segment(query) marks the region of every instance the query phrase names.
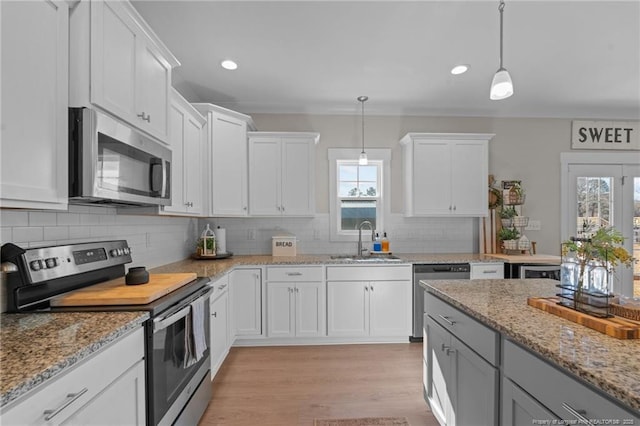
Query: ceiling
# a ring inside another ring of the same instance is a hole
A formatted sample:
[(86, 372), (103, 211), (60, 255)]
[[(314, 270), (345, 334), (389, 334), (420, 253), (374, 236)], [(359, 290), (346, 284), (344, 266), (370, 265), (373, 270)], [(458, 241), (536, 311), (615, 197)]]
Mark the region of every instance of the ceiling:
[[(488, 100), (491, 80), (499, 65), (499, 24), (498, 1), (241, 1), (140, 0), (131, 2), (182, 64), (174, 70), (174, 85), (191, 102), (209, 102), (244, 113), (283, 113), (352, 114), (360, 112), (359, 95), (370, 96), (365, 108), (366, 114), (501, 117), (542, 117), (636, 120), (640, 118), (640, 1), (541, 1), (507, 0), (504, 12), (504, 64), (513, 78), (515, 94), (502, 102)], [(467, 73), (457, 76), (450, 74), (450, 69), (461, 62), (472, 66)], [(219, 63), (226, 58), (234, 59), (240, 67), (234, 71), (223, 70)]]

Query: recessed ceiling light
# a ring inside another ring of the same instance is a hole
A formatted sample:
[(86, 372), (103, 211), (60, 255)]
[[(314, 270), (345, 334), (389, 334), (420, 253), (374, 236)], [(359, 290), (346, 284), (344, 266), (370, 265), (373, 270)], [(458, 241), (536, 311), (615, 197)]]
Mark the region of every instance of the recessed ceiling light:
[(465, 64), (461, 64), (456, 66), (451, 70), (451, 74), (456, 75), (462, 74), (466, 72), (470, 67), (470, 66)]
[(228, 59), (223, 61), (222, 60), (221, 65), (222, 67), (228, 70), (234, 70), (238, 68), (238, 67), (237, 63), (231, 60)]

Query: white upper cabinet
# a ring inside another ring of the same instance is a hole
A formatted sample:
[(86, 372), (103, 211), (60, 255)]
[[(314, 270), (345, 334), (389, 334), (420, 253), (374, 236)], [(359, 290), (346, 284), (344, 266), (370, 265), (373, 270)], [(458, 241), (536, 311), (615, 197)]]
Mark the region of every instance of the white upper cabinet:
[(68, 200), (68, 76), (69, 10), (67, 1), (39, 1), (22, 2), (0, 2), (1, 28), (1, 88), (1, 127), (2, 154), (0, 158), (0, 207), (44, 209), (66, 209)]
[(95, 105), (165, 142), (168, 138), (169, 128), (169, 111), (172, 68), (180, 64), (157, 37), (129, 2), (85, 1), (79, 3), (71, 12), (70, 25), (71, 38), (70, 47), (70, 105), (75, 107)]
[(204, 130), (206, 119), (173, 88), (169, 119), (170, 134), (169, 141), (172, 150), (171, 187), (172, 205), (164, 207), (164, 212), (175, 214), (183, 214), (193, 216), (203, 215), (203, 187), (202, 183), (205, 179), (203, 175), (204, 142), (205, 138)]
[(486, 216), (488, 212), (488, 141), (495, 135), (486, 134), (408, 133), (400, 141), (403, 148), (405, 204), (405, 216)]
[(294, 132), (281, 133), (267, 132), (250, 132), (248, 136), (249, 144), (249, 207), (251, 216), (313, 216), (315, 212), (315, 146), (319, 140), (319, 133)]
[(247, 129), (253, 127), (251, 117), (215, 105), (204, 103), (197, 103), (192, 105), (207, 119), (207, 138), (206, 145), (208, 149), (207, 159), (209, 164), (207, 168), (209, 187), (206, 191), (208, 195), (208, 211), (205, 211), (205, 215), (231, 217), (248, 215)]

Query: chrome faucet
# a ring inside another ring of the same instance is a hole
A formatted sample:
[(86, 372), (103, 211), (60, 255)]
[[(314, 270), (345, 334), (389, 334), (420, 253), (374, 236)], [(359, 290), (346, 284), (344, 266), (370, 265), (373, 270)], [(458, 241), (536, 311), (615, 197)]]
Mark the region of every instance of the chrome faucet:
[(374, 241), (375, 239), (374, 230), (370, 221), (365, 220), (361, 222), (358, 226), (358, 246), (357, 250), (358, 250), (357, 256), (362, 256), (364, 251), (367, 251), (368, 249), (362, 247), (362, 229), (365, 225), (369, 225), (368, 226), (371, 231), (371, 240)]

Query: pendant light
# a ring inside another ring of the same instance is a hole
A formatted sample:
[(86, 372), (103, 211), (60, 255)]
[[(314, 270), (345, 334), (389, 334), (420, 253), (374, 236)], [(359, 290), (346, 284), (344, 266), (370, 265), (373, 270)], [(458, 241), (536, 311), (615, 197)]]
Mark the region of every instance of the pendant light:
[(501, 0), (498, 8), (500, 15), (500, 66), (493, 78), (491, 86), (490, 95), (490, 100), (500, 100), (505, 99), (513, 95), (513, 84), (508, 71), (503, 66), (503, 12), (505, 5), (504, 0)]
[(362, 126), (362, 151), (359, 157), (359, 162), (358, 160), (359, 165), (366, 165), (368, 164), (368, 160), (367, 155), (365, 151), (364, 144), (364, 102), (368, 101), (368, 96), (360, 96), (356, 99), (360, 102), (361, 102), (362, 110), (362, 120), (361, 118)]

